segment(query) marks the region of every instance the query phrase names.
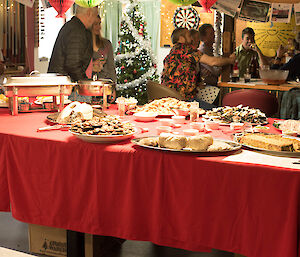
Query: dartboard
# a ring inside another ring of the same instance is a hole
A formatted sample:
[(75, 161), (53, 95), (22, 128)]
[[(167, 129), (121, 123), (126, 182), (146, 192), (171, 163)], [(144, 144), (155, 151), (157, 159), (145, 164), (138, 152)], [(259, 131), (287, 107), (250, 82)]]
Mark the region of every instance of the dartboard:
[(175, 11), (173, 18), (173, 23), (175, 28), (183, 27), (188, 29), (195, 28), (193, 29), (198, 29), (200, 20), (200, 18), (197, 12), (193, 7), (189, 6), (186, 6), (182, 7), (178, 7)]

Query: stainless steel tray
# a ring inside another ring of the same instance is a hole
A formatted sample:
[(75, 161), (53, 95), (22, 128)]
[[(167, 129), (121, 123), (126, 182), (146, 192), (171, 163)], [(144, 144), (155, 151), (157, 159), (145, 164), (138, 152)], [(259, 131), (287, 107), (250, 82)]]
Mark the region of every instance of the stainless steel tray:
[[(214, 155), (212, 156), (219, 155), (228, 155), (241, 149), (241, 145), (238, 143), (233, 141), (218, 139), (214, 139), (214, 141), (218, 141), (226, 143), (233, 147), (229, 150), (215, 151), (195, 151), (187, 148), (185, 149), (180, 150), (165, 148), (157, 147), (153, 146), (149, 146), (141, 144), (139, 141), (144, 138), (150, 138), (148, 137), (142, 137), (140, 138), (136, 138), (131, 140), (132, 142), (133, 143), (139, 146), (150, 149), (164, 151), (182, 153), (188, 153), (202, 155)], [(158, 137), (156, 136), (151, 136), (154, 137)]]
[(256, 147), (251, 146), (244, 144), (242, 144), (243, 147), (247, 149), (258, 151), (261, 153), (271, 155), (285, 157), (296, 157), (300, 158), (300, 152), (296, 152), (280, 151), (276, 151), (268, 150)]

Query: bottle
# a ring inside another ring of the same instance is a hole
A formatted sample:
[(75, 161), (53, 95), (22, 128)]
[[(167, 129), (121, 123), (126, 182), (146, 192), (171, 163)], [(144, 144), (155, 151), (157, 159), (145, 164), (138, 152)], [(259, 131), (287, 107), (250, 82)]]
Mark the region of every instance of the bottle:
[(257, 57), (258, 56), (254, 55), (251, 60), (250, 66), (250, 70), (251, 78), (259, 78), (259, 74), (258, 70), (259, 66), (258, 62)]
[(194, 102), (191, 103), (190, 112), (190, 121), (193, 122), (197, 121), (199, 117), (199, 102), (194, 101)]
[(251, 75), (248, 67), (246, 70), (246, 73), (244, 75), (244, 81), (245, 83), (249, 83), (251, 78)]
[(239, 72), (238, 63), (236, 59), (234, 66), (233, 65), (233, 69), (231, 77), (232, 82), (236, 82), (239, 81)]

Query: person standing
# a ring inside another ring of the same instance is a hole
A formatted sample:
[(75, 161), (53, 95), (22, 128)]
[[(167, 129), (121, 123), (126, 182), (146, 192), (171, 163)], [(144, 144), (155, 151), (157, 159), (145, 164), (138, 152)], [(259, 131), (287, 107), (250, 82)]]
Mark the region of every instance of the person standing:
[[(219, 93), (220, 89), (217, 87), (218, 81), (222, 71), (222, 67), (213, 66), (202, 63), (201, 66), (201, 77), (206, 85), (204, 89), (199, 90), (198, 97), (203, 100), (209, 103), (213, 103), (216, 99)], [(213, 49), (213, 45), (215, 42), (215, 32), (213, 26), (210, 24), (203, 24), (199, 29), (200, 41), (201, 39), (200, 49), (199, 49), (202, 53), (212, 57), (214, 56)]]
[(195, 100), (200, 102), (200, 107), (206, 109), (210, 109), (215, 107), (197, 98), (198, 89), (201, 87), (201, 82), (197, 78), (197, 73), (198, 71), (197, 66), (200, 62), (208, 64), (213, 66), (214, 65), (220, 66), (226, 64), (231, 64), (235, 61), (235, 56), (231, 56), (230, 58), (225, 58), (211, 57), (202, 53), (191, 45), (191, 36), (189, 30), (185, 28), (177, 28), (172, 32), (171, 38), (173, 46), (169, 53), (164, 60), (164, 66), (163, 71), (161, 77), (161, 82), (165, 85), (178, 91), (183, 98), (187, 101)]
[[(101, 19), (99, 15), (98, 15), (96, 20), (93, 24), (91, 29), (93, 42), (93, 59), (92, 76), (96, 75), (97, 79), (111, 79), (115, 83), (117, 79), (115, 67), (113, 50), (111, 42), (107, 39), (101, 36)], [(116, 94), (115, 90), (113, 90), (113, 100)]]
[[(57, 73), (70, 76), (73, 81), (79, 81), (77, 80), (87, 79), (86, 71), (92, 59), (93, 51), (91, 30), (89, 30), (96, 19), (98, 14), (98, 7), (89, 8), (85, 8), (78, 6), (76, 10), (76, 15), (71, 20), (64, 24), (59, 33), (54, 46), (50, 60), (48, 69), (48, 73)], [(90, 97), (81, 97), (76, 94), (73, 91), (69, 99), (74, 100), (75, 95), (77, 101), (88, 101)]]

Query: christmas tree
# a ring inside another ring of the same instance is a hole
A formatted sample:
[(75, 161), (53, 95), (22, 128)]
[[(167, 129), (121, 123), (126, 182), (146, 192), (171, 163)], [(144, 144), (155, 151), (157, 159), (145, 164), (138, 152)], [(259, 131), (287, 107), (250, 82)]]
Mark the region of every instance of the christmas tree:
[(136, 1), (130, 0), (130, 2), (127, 6), (121, 21), (118, 46), (116, 53), (116, 57), (117, 87), (117, 96), (132, 97), (136, 97), (140, 105), (147, 102), (146, 83), (148, 79), (153, 80), (157, 80), (158, 78), (156, 71), (156, 65), (155, 58), (152, 51), (150, 40), (145, 28), (146, 24), (144, 17), (139, 11), (139, 7)]

